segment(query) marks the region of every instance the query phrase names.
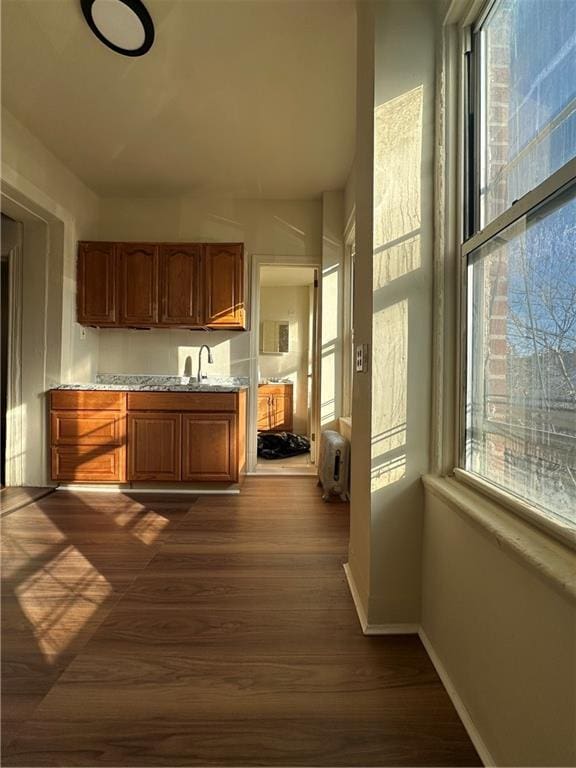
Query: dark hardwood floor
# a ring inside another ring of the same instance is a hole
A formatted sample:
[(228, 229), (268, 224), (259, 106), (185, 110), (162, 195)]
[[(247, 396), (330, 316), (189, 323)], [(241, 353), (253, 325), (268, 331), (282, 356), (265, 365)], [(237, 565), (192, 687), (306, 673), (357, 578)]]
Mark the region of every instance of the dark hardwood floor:
[(4, 515), (26, 506), (32, 502), (45, 496), (53, 492), (54, 489), (50, 487), (2, 487), (0, 490), (0, 515)]
[(480, 765), (476, 753), (417, 636), (363, 637), (343, 574), (348, 535), (348, 508), (342, 503), (323, 504), (313, 478), (248, 478), (239, 497), (203, 496), (194, 502), (162, 498), (141, 500), (124, 495), (55, 493), (3, 520), (4, 570), (4, 689), (6, 722), (4, 766), (275, 766)]

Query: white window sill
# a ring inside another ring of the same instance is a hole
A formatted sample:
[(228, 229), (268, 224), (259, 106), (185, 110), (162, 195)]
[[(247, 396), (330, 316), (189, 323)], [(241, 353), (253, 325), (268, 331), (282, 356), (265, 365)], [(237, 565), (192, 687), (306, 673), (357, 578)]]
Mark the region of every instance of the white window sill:
[(453, 478), (425, 475), (423, 479), (426, 490), (446, 503), (480, 528), (488, 535), (495, 538), (499, 546), (508, 551), (523, 562), (530, 565), (563, 595), (576, 599), (576, 555), (572, 549), (519, 517), (482, 493)]

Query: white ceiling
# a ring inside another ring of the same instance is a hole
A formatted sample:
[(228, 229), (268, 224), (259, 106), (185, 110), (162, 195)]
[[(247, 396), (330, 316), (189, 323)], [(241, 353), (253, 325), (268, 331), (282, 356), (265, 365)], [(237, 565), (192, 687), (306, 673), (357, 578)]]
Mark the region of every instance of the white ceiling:
[(355, 13), (353, 0), (144, 0), (157, 28), (153, 49), (141, 58), (125, 58), (104, 47), (93, 35), (81, 16), (79, 0), (2, 0), (2, 100), (6, 107), (91, 188), (102, 194), (160, 195), (201, 192), (243, 197), (308, 198), (343, 187), (353, 159), (355, 92)]
[(315, 269), (308, 267), (295, 267), (272, 266), (268, 267), (261, 267), (260, 274), (260, 285), (264, 287), (308, 286), (313, 284)]

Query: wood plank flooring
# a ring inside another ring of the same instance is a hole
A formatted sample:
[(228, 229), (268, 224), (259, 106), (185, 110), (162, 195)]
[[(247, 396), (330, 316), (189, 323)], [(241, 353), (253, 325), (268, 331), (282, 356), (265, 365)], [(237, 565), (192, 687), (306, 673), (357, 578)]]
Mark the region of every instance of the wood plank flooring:
[(0, 490), (0, 516), (21, 508), (51, 493), (55, 490), (50, 487), (2, 487)]
[(4, 528), (5, 564), (6, 697), (13, 736), (5, 747), (4, 766), (284, 766), (481, 765), (478, 758), (417, 636), (363, 637), (341, 568), (347, 553), (348, 507), (341, 503), (323, 504), (313, 478), (250, 478), (246, 481), (241, 496), (202, 496), (194, 503), (132, 499), (122, 495), (57, 493), (13, 514)]

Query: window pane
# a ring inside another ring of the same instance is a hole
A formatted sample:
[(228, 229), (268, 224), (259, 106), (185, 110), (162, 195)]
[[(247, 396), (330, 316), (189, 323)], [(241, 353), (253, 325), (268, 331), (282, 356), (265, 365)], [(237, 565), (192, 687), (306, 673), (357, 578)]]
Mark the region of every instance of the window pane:
[(576, 9), (574, 0), (498, 0), (480, 31), (481, 85), (480, 167), (481, 228), (486, 225), (523, 195), (535, 187), (576, 155)]
[(467, 469), (524, 498), (555, 516), (576, 521), (576, 186), (508, 228), (470, 255), (468, 265), (468, 357), (466, 453), (465, 465)]

